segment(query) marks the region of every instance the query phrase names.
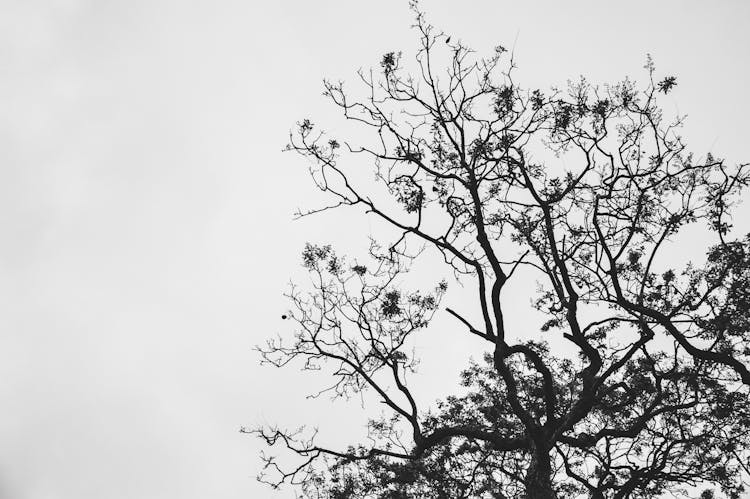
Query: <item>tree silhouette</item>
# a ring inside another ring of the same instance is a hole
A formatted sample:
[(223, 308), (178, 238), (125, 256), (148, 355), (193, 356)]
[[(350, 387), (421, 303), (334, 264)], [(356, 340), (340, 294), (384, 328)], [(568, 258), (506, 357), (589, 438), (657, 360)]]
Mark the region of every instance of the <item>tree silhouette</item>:
[[(372, 242), (366, 263), (346, 261), (329, 246), (307, 245), (302, 260), (313, 279), (312, 289), (291, 288), (289, 319), (298, 330), (293, 338), (273, 340), (261, 349), (264, 361), (280, 367), (298, 360), (305, 370), (329, 369), (334, 382), (325, 391), (338, 398), (368, 390), (378, 396), (390, 413), (368, 422), (369, 443), (338, 450), (322, 446), (311, 433), (266, 427), (246, 430), (300, 459), (287, 468), (274, 457), (265, 457), (264, 479), (273, 485), (295, 483), (305, 496), (342, 498), (575, 497), (609, 498), (658, 497), (681, 486), (708, 486), (701, 497), (740, 497), (748, 474), (750, 418), (750, 238), (730, 239), (731, 210), (749, 179), (745, 165), (731, 166), (709, 154), (700, 159), (688, 152), (678, 132), (682, 119), (666, 120), (656, 101), (676, 85), (675, 77), (657, 78), (651, 60), (646, 65), (648, 80), (643, 88), (630, 81), (598, 87), (581, 78), (564, 90), (523, 90), (513, 79), (513, 55), (501, 46), (486, 60), (434, 28), (418, 12), (416, 26), (420, 43), (411, 74), (398, 52), (384, 55), (379, 72), (359, 72), (366, 97), (355, 100), (341, 83), (325, 81), (325, 95), (352, 121), (363, 127), (373, 145), (357, 145), (327, 137), (308, 120), (299, 123), (288, 148), (310, 159), (313, 182), (334, 201), (327, 207), (304, 212), (302, 216), (340, 207), (357, 207), (399, 232), (394, 241)], [(427, 291), (409, 291), (400, 283), (424, 250), (436, 252), (458, 281), (476, 290), (475, 310), (446, 309), (438, 316), (486, 342), (486, 358), (463, 371), (463, 394), (449, 397), (431, 409), (419, 407), (406, 379), (417, 365), (409, 340), (437, 314), (447, 283), (432, 283)], [(540, 328), (548, 341), (532, 341), (527, 331), (506, 330), (502, 293), (516, 278), (540, 281), (534, 307), (548, 318)], [(674, 268), (667, 249), (692, 225), (705, 225), (714, 239), (703, 265)], [(360, 181), (343, 160), (360, 156), (373, 166), (376, 183)]]

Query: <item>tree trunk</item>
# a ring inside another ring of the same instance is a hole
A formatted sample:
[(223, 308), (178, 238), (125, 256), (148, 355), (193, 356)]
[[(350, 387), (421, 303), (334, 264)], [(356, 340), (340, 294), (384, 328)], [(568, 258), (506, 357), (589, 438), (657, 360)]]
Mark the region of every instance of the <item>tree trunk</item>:
[(526, 474), (524, 482), (525, 488), (525, 499), (557, 499), (557, 496), (552, 485), (551, 477), (552, 473), (549, 456), (547, 454), (534, 456)]

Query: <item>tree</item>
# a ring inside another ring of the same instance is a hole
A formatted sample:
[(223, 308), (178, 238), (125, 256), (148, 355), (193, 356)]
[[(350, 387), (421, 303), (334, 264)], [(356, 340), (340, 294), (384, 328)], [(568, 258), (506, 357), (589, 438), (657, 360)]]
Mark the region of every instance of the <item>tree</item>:
[[(731, 210), (750, 179), (745, 164), (731, 166), (710, 154), (700, 158), (690, 153), (678, 133), (683, 119), (666, 120), (656, 101), (676, 85), (675, 77), (657, 78), (653, 62), (646, 63), (648, 79), (642, 89), (630, 80), (596, 87), (583, 78), (563, 90), (525, 90), (514, 81), (514, 57), (501, 46), (486, 60), (431, 27), (418, 12), (415, 28), (421, 42), (410, 74), (400, 53), (387, 53), (378, 72), (359, 72), (366, 97), (355, 100), (341, 82), (325, 81), (325, 95), (352, 121), (368, 132), (372, 143), (357, 145), (329, 137), (307, 120), (300, 122), (287, 148), (309, 158), (313, 182), (333, 200), (330, 205), (299, 214), (303, 216), (341, 207), (360, 208), (398, 233), (392, 241), (371, 243), (367, 260), (350, 262), (328, 246), (307, 245), (302, 259), (312, 278), (312, 289), (291, 288), (289, 318), (298, 330), (293, 338), (273, 340), (260, 349), (265, 362), (281, 367), (298, 360), (305, 370), (329, 369), (334, 382), (326, 389), (335, 399), (368, 390), (380, 399), (389, 412), (368, 422), (369, 442), (344, 449), (326, 448), (310, 433), (272, 428), (246, 430), (300, 458), (290, 468), (267, 456), (265, 479), (274, 485), (296, 483), (307, 497), (407, 498), (506, 497), (658, 497), (677, 486), (713, 486), (729, 497), (739, 497), (749, 477), (750, 444), (750, 237), (731, 239)], [(462, 376), (463, 391), (430, 409), (419, 406), (406, 378), (417, 368), (410, 341), (435, 317), (449, 321), (487, 345), (483, 363), (471, 363)], [(425, 250), (436, 253), (457, 281), (476, 290), (476, 310), (439, 309), (448, 284), (442, 280), (426, 290), (407, 290), (401, 281)], [(540, 287), (533, 304), (547, 319), (539, 328), (546, 341), (532, 340), (528, 331), (506, 330), (502, 294), (517, 279), (539, 279)], [(716, 242), (708, 247), (705, 265), (674, 268), (668, 251), (689, 226), (703, 225)], [(375, 171), (375, 184), (359, 180), (344, 160), (364, 156)], [(714, 497), (715, 489), (707, 488), (701, 497)]]

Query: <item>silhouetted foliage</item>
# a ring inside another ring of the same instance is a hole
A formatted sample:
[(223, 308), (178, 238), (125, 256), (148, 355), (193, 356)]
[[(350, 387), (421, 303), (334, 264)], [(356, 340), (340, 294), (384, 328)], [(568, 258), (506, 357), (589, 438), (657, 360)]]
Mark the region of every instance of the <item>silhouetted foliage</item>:
[[(513, 56), (500, 46), (489, 59), (477, 59), (469, 49), (432, 28), (419, 13), (415, 27), (421, 39), (413, 75), (405, 70), (401, 53), (389, 52), (381, 59), (381, 73), (359, 72), (367, 97), (355, 101), (341, 83), (325, 82), (326, 95), (350, 119), (371, 132), (376, 147), (328, 138), (308, 120), (301, 121), (288, 147), (310, 159), (312, 179), (334, 204), (302, 215), (345, 206), (359, 208), (400, 232), (394, 242), (371, 246), (367, 263), (349, 263), (329, 246), (307, 245), (302, 260), (313, 279), (312, 290), (291, 289), (289, 318), (298, 328), (294, 338), (271, 341), (261, 349), (265, 361), (279, 367), (298, 360), (305, 369), (329, 368), (334, 381), (327, 391), (336, 398), (371, 390), (391, 413), (368, 422), (370, 442), (339, 450), (322, 447), (310, 433), (272, 428), (246, 430), (297, 455), (301, 461), (286, 469), (267, 456), (264, 479), (275, 485), (295, 483), (306, 497), (359, 498), (658, 497), (681, 486), (701, 485), (702, 497), (740, 497), (747, 479), (750, 424), (750, 238), (730, 239), (731, 210), (749, 179), (745, 165), (731, 166), (710, 154), (702, 159), (688, 152), (677, 132), (681, 120), (667, 121), (655, 100), (675, 87), (675, 76), (656, 80), (652, 60), (646, 64), (648, 80), (642, 89), (630, 80), (599, 87), (581, 79), (564, 90), (525, 90), (513, 80)], [(428, 292), (402, 289), (399, 279), (419, 256), (407, 248), (411, 240), (439, 253), (457, 280), (476, 289), (476, 309), (460, 313), (448, 307), (439, 315), (487, 344), (486, 357), (463, 371), (463, 395), (450, 396), (431, 409), (419, 407), (405, 378), (417, 365), (407, 341), (437, 314), (447, 283), (434, 283)], [(533, 304), (547, 319), (539, 328), (548, 340), (570, 345), (568, 350), (530, 339), (528, 331), (506, 331), (501, 291), (516, 279), (539, 279), (541, 286)], [(706, 265), (677, 268), (666, 252), (689, 225), (703, 224), (715, 241), (707, 250)], [(382, 191), (359, 185), (344, 164), (345, 156), (369, 157)]]

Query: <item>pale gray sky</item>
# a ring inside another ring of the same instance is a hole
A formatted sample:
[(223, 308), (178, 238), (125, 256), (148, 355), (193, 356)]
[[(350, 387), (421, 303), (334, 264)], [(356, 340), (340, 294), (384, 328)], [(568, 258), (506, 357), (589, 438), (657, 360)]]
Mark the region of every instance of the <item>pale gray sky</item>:
[[(382, 53), (400, 49), (409, 57), (416, 45), (406, 0), (370, 2), (338, 0), (260, 2), (203, 0), (0, 0), (0, 499), (156, 499), (293, 497), (289, 491), (275, 495), (254, 481), (259, 443), (238, 433), (239, 426), (266, 422), (319, 424), (324, 435), (337, 442), (364, 421), (366, 410), (303, 399), (315, 382), (292, 369), (284, 373), (260, 367), (251, 347), (288, 326), (278, 319), (287, 306), (281, 294), (296, 271), (304, 241), (338, 241), (364, 248), (366, 234), (342, 234), (341, 227), (353, 214), (290, 222), (294, 209), (317, 199), (300, 158), (280, 152), (292, 123), (308, 115), (331, 129), (339, 122), (321, 96), (321, 78), (352, 79), (357, 67), (377, 66)], [(652, 54), (660, 71), (678, 76), (678, 87), (667, 99), (667, 111), (689, 114), (684, 136), (698, 154), (709, 150), (732, 161), (748, 160), (750, 5), (745, 1), (517, 2), (485, 0), (462, 3), (425, 1), (421, 4), (433, 23), (480, 51), (515, 43), (521, 84), (546, 87), (585, 74), (597, 83), (642, 76), (646, 52)], [(471, 345), (441, 345), (425, 347), (425, 372), (435, 375), (443, 362), (456, 366), (437, 376), (432, 389), (449, 391)]]

